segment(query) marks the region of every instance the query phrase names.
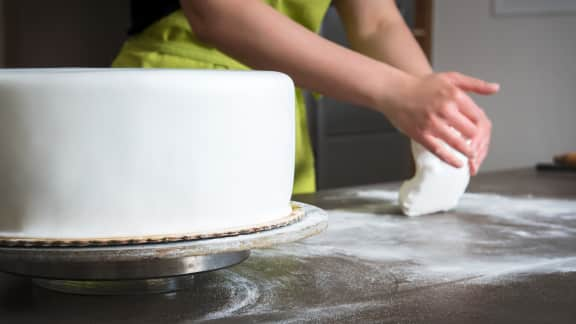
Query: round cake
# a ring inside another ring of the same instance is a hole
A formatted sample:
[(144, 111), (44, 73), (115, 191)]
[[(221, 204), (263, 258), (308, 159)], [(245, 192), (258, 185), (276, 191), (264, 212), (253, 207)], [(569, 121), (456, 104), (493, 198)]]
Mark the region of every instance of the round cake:
[(63, 240), (123, 239), (217, 233), (271, 224), (287, 218), (291, 213), (290, 201), (294, 166), (294, 85), (289, 77), (278, 72), (145, 69), (19, 69), (0, 71), (0, 238)]

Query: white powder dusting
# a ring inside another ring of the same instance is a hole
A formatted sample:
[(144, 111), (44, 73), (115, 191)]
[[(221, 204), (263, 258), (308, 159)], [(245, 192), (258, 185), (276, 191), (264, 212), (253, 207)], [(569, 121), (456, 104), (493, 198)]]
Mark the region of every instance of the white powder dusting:
[(439, 274), (457, 276), (479, 276), (494, 277), (499, 274), (534, 272), (576, 271), (576, 258), (568, 251), (558, 250), (557, 245), (567, 240), (576, 240), (576, 200), (545, 199), (529, 197), (510, 197), (492, 194), (476, 193), (465, 194), (456, 209), (449, 213), (442, 213), (414, 218), (399, 216), (396, 208), (397, 193), (393, 191), (372, 190), (357, 192), (354, 197), (368, 199), (367, 203), (345, 210), (329, 210), (330, 223), (327, 232), (304, 242), (277, 249), (276, 252), (298, 255), (342, 255), (369, 261), (402, 261), (414, 263), (414, 277), (435, 276)]
[(226, 317), (246, 307), (254, 304), (257, 300), (259, 296), (259, 291), (258, 286), (255, 282), (228, 270), (222, 270), (224, 276), (221, 278), (226, 278), (220, 283), (225, 287), (223, 287), (230, 295), (226, 304), (222, 306), (217, 310), (207, 314), (200, 320), (208, 320), (222, 318)]
[[(231, 301), (219, 311), (210, 314), (203, 319), (216, 319), (235, 314), (241, 320), (256, 321), (273, 319), (278, 322), (316, 321), (320, 319), (337, 319), (381, 308), (385, 305), (410, 300), (408, 296), (417, 296), (423, 291), (441, 286), (460, 285), (482, 285), (524, 280), (531, 275), (570, 272), (576, 272), (576, 200), (545, 199), (526, 196), (514, 197), (480, 193), (464, 195), (455, 211), (417, 217), (406, 217), (399, 214), (396, 191), (370, 190), (334, 197), (334, 200), (350, 200), (349, 207), (328, 211), (329, 226), (326, 232), (306, 240), (269, 249), (253, 251), (253, 256), (243, 264), (224, 273), (226, 289), (233, 291)], [(400, 296), (397, 301), (393, 296)]]

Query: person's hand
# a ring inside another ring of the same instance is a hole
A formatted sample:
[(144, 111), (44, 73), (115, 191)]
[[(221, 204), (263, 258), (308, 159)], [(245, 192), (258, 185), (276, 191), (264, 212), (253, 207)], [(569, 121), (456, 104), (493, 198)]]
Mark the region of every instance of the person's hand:
[(444, 143), (468, 157), (470, 173), (475, 175), (486, 156), (490, 142), (491, 128), (491, 122), (485, 114), (465, 92), (471, 92), (484, 95), (495, 94), (499, 89), (499, 84), (490, 83), (454, 72), (432, 74), (422, 78), (413, 78), (401, 87), (382, 110), (394, 126), (433, 153), (446, 163), (458, 168), (463, 166), (460, 160), (445, 147)]

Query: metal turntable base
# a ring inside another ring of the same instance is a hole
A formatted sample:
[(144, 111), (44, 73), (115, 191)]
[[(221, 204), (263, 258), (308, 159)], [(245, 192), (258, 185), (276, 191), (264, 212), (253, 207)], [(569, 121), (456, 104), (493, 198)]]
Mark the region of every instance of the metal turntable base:
[(65, 293), (85, 295), (130, 295), (151, 294), (168, 293), (193, 287), (193, 282), (194, 274), (175, 277), (150, 279), (128, 280), (95, 281), (75, 280), (60, 280), (33, 278), (32, 281), (39, 286), (47, 289)]
[(141, 244), (117, 246), (75, 247), (0, 247), (0, 271), (31, 277), (36, 284), (42, 287), (66, 293), (93, 295), (110, 295), (164, 293), (188, 288), (193, 285), (193, 274), (225, 268), (243, 262), (250, 254), (250, 250), (299, 240), (322, 232), (327, 226), (327, 216), (323, 210), (307, 204), (293, 203), (303, 209), (304, 214), (299, 221), (279, 228), (234, 236), (167, 243)]
[[(51, 279), (33, 277), (32, 281), (37, 285), (44, 288), (56, 291), (67, 293), (87, 295), (128, 295), (145, 294), (166, 293), (191, 288), (194, 283), (194, 274), (197, 273), (220, 269), (240, 263), (249, 257), (251, 251), (248, 250), (244, 251), (232, 252), (201, 256), (197, 256), (185, 257), (181, 260), (175, 262), (184, 263), (189, 262), (187, 271), (191, 271), (193, 273), (174, 276), (138, 279), (85, 280), (73, 280)], [(184, 267), (181, 271), (186, 271)]]

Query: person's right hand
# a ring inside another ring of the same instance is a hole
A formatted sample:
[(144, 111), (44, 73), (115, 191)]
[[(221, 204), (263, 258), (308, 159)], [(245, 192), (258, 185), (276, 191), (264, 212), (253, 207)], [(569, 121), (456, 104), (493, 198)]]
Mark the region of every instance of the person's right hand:
[(463, 167), (459, 159), (445, 147), (444, 143), (465, 155), (469, 160), (470, 173), (474, 176), (486, 156), (490, 140), (491, 128), (491, 123), (483, 110), (476, 105), (466, 92), (471, 92), (484, 95), (495, 94), (499, 89), (499, 84), (490, 83), (454, 72), (431, 74), (422, 78), (413, 78), (397, 91), (392, 100), (387, 102), (382, 110), (394, 126), (445, 162), (455, 167)]

